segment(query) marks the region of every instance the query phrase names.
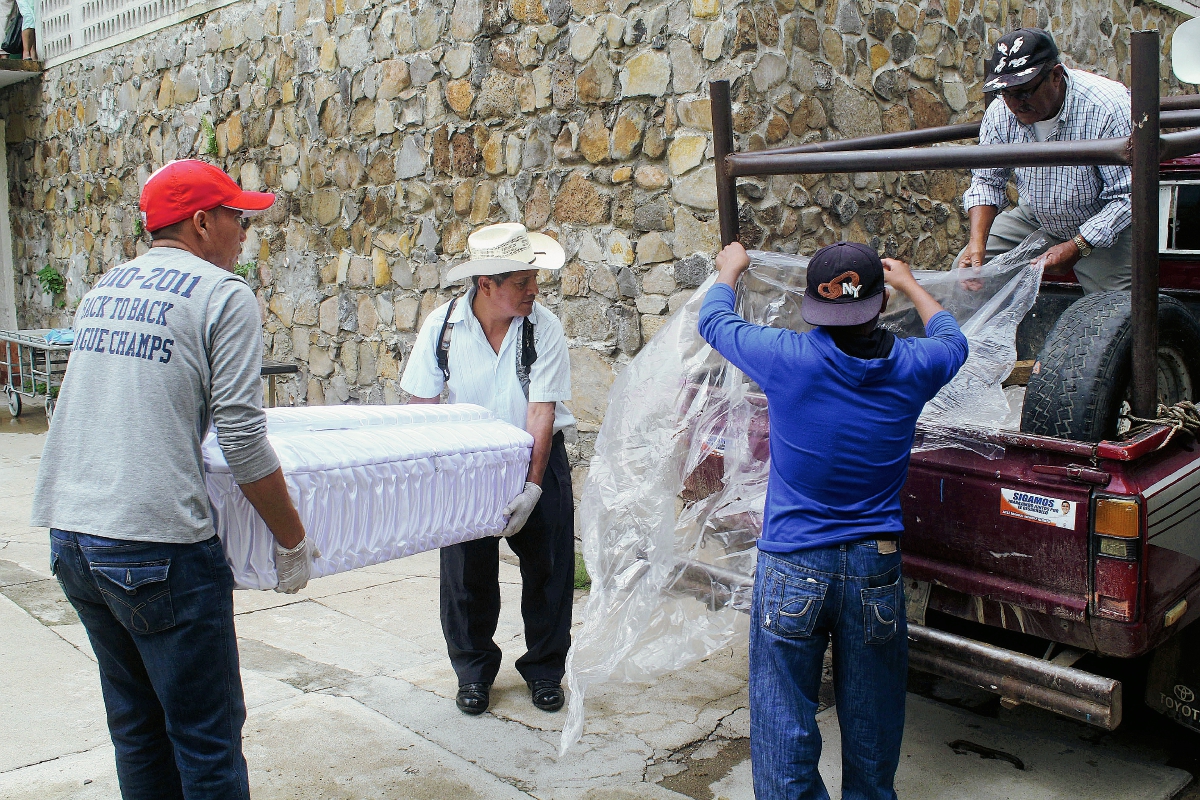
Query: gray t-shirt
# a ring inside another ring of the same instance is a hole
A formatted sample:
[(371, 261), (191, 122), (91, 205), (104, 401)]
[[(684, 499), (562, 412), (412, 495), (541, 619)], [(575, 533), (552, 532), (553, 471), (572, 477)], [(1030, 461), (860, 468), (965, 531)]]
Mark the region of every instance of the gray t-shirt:
[(214, 535), (204, 477), (201, 442), (212, 424), (236, 481), (247, 484), (273, 473), (280, 465), (267, 439), (265, 416), (261, 407), (262, 334), (259, 306), (253, 293), (241, 278), (178, 248), (157, 246), (141, 257), (110, 270), (82, 300), (76, 313), (74, 346), (44, 450), (35, 491), (31, 524), (123, 540), (180, 543), (204, 541)]

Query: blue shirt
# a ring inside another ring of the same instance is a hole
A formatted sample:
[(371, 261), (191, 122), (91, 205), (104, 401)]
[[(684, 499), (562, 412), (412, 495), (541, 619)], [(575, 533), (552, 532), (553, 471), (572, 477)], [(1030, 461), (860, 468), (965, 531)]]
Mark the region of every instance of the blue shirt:
[(897, 338), (888, 357), (864, 360), (844, 354), (822, 327), (804, 333), (749, 324), (734, 312), (734, 291), (720, 282), (709, 289), (700, 313), (699, 332), (713, 347), (760, 386), (767, 397), (770, 420), (770, 469), (760, 550), (772, 552), (791, 552), (901, 532), (903, 527), (899, 493), (905, 483), (916, 422), (924, 405), (953, 377), (967, 358), (968, 344), (953, 317), (945, 310), (933, 316), (926, 327), (927, 338)]

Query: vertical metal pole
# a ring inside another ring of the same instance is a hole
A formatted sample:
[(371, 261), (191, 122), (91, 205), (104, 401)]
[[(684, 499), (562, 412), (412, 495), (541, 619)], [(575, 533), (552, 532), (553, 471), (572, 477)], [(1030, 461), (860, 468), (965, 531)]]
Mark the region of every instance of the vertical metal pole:
[(739, 233), (738, 211), (736, 191), (736, 180), (728, 174), (725, 157), (733, 152), (732, 111), (729, 80), (710, 82), (710, 100), (713, 130), (718, 215), (722, 245), (727, 245), (737, 240)]
[(1159, 123), (1160, 97), (1160, 52), (1158, 31), (1132, 32), (1131, 99), (1133, 131), (1131, 139), (1132, 205), (1132, 288), (1131, 295), (1132, 317), (1132, 412), (1146, 419), (1155, 416), (1157, 400), (1158, 289), (1159, 279), (1158, 246), (1159, 221), (1158, 186), (1160, 136)]

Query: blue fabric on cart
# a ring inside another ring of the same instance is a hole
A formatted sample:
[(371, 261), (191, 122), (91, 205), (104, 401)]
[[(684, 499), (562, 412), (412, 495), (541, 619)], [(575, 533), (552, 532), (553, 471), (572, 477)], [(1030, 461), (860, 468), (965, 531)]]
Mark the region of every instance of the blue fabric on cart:
[(70, 328), (50, 329), (44, 336), (46, 342), (52, 344), (73, 344), (74, 338), (74, 331)]

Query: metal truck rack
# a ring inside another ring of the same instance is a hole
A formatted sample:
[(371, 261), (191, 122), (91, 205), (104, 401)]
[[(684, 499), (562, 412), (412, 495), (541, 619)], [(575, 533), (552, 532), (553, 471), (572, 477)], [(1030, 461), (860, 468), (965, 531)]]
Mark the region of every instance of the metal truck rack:
[[(1200, 95), (1160, 98), (1159, 38), (1157, 31), (1137, 31), (1131, 35), (1133, 135), (1127, 139), (945, 147), (921, 146), (974, 138), (978, 136), (979, 122), (743, 153), (735, 152), (729, 81), (710, 82), (719, 225), (723, 246), (739, 238), (739, 221), (736, 178), (747, 176), (1063, 165), (1126, 165), (1132, 169), (1133, 283), (1133, 410), (1141, 416), (1153, 416), (1157, 397), (1156, 363), (1158, 304), (1158, 178), (1160, 161), (1200, 152)], [(1110, 730), (1121, 722), (1121, 683), (1070, 667), (1071, 659), (1041, 660), (911, 622), (908, 628), (911, 664), (921, 670), (999, 693), (1009, 702), (1030, 704)], [(749, 613), (753, 578), (680, 556), (676, 561), (677, 589), (715, 607), (727, 606)], [(1189, 129), (1163, 135), (1161, 128)]]

